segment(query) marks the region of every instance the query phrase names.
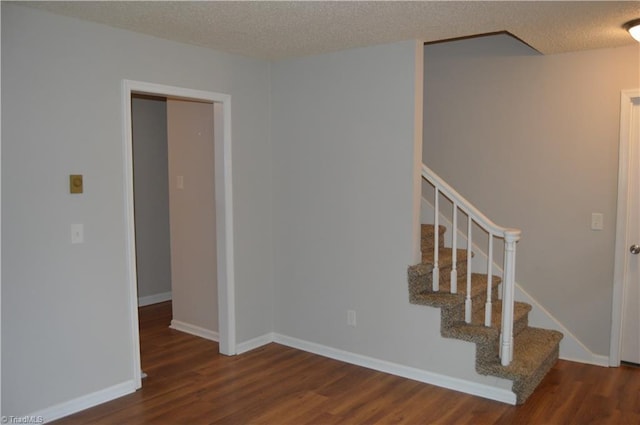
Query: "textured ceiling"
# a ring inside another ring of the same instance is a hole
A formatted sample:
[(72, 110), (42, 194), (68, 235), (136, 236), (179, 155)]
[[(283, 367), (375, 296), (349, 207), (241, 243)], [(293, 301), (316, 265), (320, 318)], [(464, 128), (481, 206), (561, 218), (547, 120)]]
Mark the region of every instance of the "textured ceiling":
[(547, 54), (637, 44), (622, 27), (625, 22), (640, 17), (640, 2), (636, 1), (513, 1), (417, 1), (413, 2), (393, 1), (302, 1), (170, 2), (123, 2), (109, 1), (87, 2), (26, 2), (22, 4), (61, 14), (164, 38), (257, 58), (274, 59), (311, 54), (417, 38), (426, 42), (504, 31), (511, 33), (542, 53)]

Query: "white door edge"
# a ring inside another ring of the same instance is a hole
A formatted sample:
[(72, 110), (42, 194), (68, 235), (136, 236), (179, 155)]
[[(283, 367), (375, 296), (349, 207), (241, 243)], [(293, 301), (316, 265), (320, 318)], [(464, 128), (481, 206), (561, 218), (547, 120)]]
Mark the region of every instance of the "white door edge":
[(617, 210), (613, 291), (611, 336), (609, 362), (610, 366), (620, 366), (622, 313), (624, 294), (624, 284), (626, 276), (626, 261), (628, 256), (627, 221), (629, 206), (627, 201), (629, 188), (629, 145), (632, 141), (630, 137), (631, 119), (634, 98), (640, 98), (640, 88), (621, 91), (619, 155)]

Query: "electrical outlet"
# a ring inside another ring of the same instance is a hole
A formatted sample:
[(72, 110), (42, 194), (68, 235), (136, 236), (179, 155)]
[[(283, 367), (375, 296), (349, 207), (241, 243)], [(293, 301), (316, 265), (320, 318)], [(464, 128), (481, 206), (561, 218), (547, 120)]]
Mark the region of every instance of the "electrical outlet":
[(349, 326), (356, 327), (356, 312), (353, 310), (348, 310), (347, 313), (347, 323)]

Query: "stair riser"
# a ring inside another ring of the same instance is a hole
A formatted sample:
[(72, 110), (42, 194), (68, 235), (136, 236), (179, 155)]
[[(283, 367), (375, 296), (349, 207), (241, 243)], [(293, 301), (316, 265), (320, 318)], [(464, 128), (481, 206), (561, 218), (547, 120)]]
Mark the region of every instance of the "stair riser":
[[(465, 305), (463, 301), (462, 303), (456, 306), (448, 309), (443, 309), (442, 314), (441, 329), (444, 329), (453, 323), (465, 321)], [(483, 308), (486, 301), (486, 292), (484, 292), (471, 297), (472, 312), (475, 312)], [(492, 301), (496, 301), (498, 298), (498, 289), (496, 284), (492, 290)]]
[[(452, 266), (448, 265), (443, 267), (439, 267), (439, 277), (438, 281), (440, 287), (446, 286), (448, 289), (450, 287)], [(466, 285), (467, 266), (466, 261), (462, 263), (458, 263), (456, 269), (458, 289), (461, 285)], [(431, 291), (433, 279), (430, 276), (427, 285)]]
[[(528, 328), (519, 336), (515, 340), (514, 356), (518, 357), (518, 348), (521, 352), (521, 357), (523, 348), (528, 346), (522, 345), (524, 341), (518, 341), (523, 336), (529, 339), (527, 342), (534, 352), (538, 350), (537, 356), (541, 353), (546, 353), (545, 357), (537, 357), (536, 362), (530, 365), (535, 364), (535, 368), (529, 370), (525, 375), (516, 367), (509, 366), (505, 367), (500, 366), (495, 356), (487, 355), (483, 352), (481, 357), (477, 357), (476, 368), (477, 372), (484, 375), (502, 376), (513, 381), (512, 391), (517, 395), (517, 404), (522, 404), (532, 393), (544, 377), (558, 360), (559, 352), (559, 347), (562, 336), (559, 332), (532, 328)], [(490, 362), (482, 363), (481, 359), (494, 359)], [(481, 348), (478, 343), (477, 354)], [(502, 369), (503, 373), (499, 373)]]
[(528, 314), (522, 318), (514, 322), (513, 333), (514, 337), (521, 333), (523, 330), (527, 328), (529, 324), (528, 321)]
[[(481, 373), (482, 365), (494, 362), (499, 361), (499, 332), (494, 342), (493, 340), (487, 344), (476, 344), (476, 368), (479, 373)], [(528, 314), (527, 314), (514, 322), (514, 338), (528, 326)]]
[[(434, 243), (434, 229), (432, 225), (422, 225), (421, 234), (421, 248), (423, 252), (433, 251)], [(445, 237), (445, 233), (446, 229), (444, 226), (440, 226), (440, 231), (438, 241), (438, 247), (444, 247)]]
[[(440, 267), (444, 267), (449, 266), (453, 263), (452, 252), (451, 248), (446, 247), (439, 250), (439, 263)], [(457, 267), (467, 263), (467, 253), (466, 249), (457, 248)], [(427, 263), (434, 264), (434, 249), (420, 251), (422, 254), (422, 262)]]
[[(434, 247), (433, 240), (425, 239), (424, 238), (421, 242), (421, 251), (424, 252), (432, 252)], [(445, 246), (444, 241), (445, 240), (441, 239), (440, 238), (438, 247), (442, 248)]]
[(431, 290), (431, 271), (432, 267), (423, 265), (417, 265), (409, 268), (408, 273), (409, 292), (410, 298), (410, 302), (416, 302), (415, 297), (420, 293)]
[[(426, 292), (432, 292), (432, 272), (430, 267), (428, 272), (420, 273), (410, 266), (408, 274), (409, 288), (410, 296)], [(450, 278), (451, 268), (446, 268), (439, 271), (439, 284), (442, 292), (448, 292), (450, 287)], [(466, 265), (456, 271), (458, 276), (457, 283), (458, 293), (464, 293), (467, 284), (466, 269)], [(492, 300), (497, 300), (499, 295), (498, 288), (499, 284), (494, 282), (492, 289)], [(475, 304), (476, 298), (484, 303), (486, 300), (486, 290), (482, 293), (471, 298)]]
[(517, 395), (517, 404), (523, 404), (532, 393), (542, 380), (556, 363), (559, 357), (559, 342), (553, 351), (538, 368), (536, 372), (529, 379), (520, 381), (520, 380), (514, 381), (513, 390)]

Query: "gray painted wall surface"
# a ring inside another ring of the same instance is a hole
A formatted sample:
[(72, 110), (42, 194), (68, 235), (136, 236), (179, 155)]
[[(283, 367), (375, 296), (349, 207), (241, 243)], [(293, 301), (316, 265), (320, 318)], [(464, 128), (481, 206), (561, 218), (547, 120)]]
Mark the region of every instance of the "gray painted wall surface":
[[(269, 66), (267, 62), (225, 54), (52, 14), (2, 2), (2, 405), (4, 415), (23, 415), (132, 380), (133, 376), (132, 345), (129, 335), (130, 314), (126, 256), (123, 145), (122, 79), (129, 79), (231, 94), (232, 100), (233, 185), (235, 233), (237, 340), (241, 342), (272, 331), (273, 269), (271, 219), (271, 171), (269, 129)], [(85, 176), (85, 194), (75, 197), (68, 193), (68, 174), (81, 173)], [(71, 223), (84, 223), (85, 244), (70, 244)], [(17, 175), (26, 176), (19, 185), (11, 184)]]
[[(595, 354), (608, 355), (610, 334), (617, 183), (620, 90), (640, 87), (640, 52), (636, 46), (543, 56), (507, 36), (498, 36), (431, 45), (425, 48), (424, 162), (497, 223), (523, 229), (522, 241), (518, 244), (516, 280)], [(604, 213), (604, 231), (591, 231), (591, 212)]]
[[(214, 332), (218, 331), (216, 244), (214, 184), (214, 139), (213, 104), (171, 99), (167, 99), (167, 109), (169, 160), (169, 184), (171, 235), (171, 259), (173, 310), (173, 320), (200, 327)], [(183, 178), (183, 187), (178, 189), (178, 175)]]
[(132, 102), (132, 120), (135, 210), (136, 220), (137, 272), (138, 298), (171, 292), (171, 261), (169, 221), (168, 156), (166, 100), (133, 97)]
[[(272, 74), (272, 133), (274, 172), (275, 298), (275, 331), (288, 336), (388, 361), (485, 383), (497, 380), (475, 375), (472, 345), (440, 338), (439, 310), (409, 304), (406, 272), (413, 259), (414, 232), (412, 222), (414, 146), (414, 110), (416, 61), (422, 61), (422, 48), (413, 42), (398, 43), (275, 62)], [(356, 310), (357, 327), (347, 326), (348, 309)]]

